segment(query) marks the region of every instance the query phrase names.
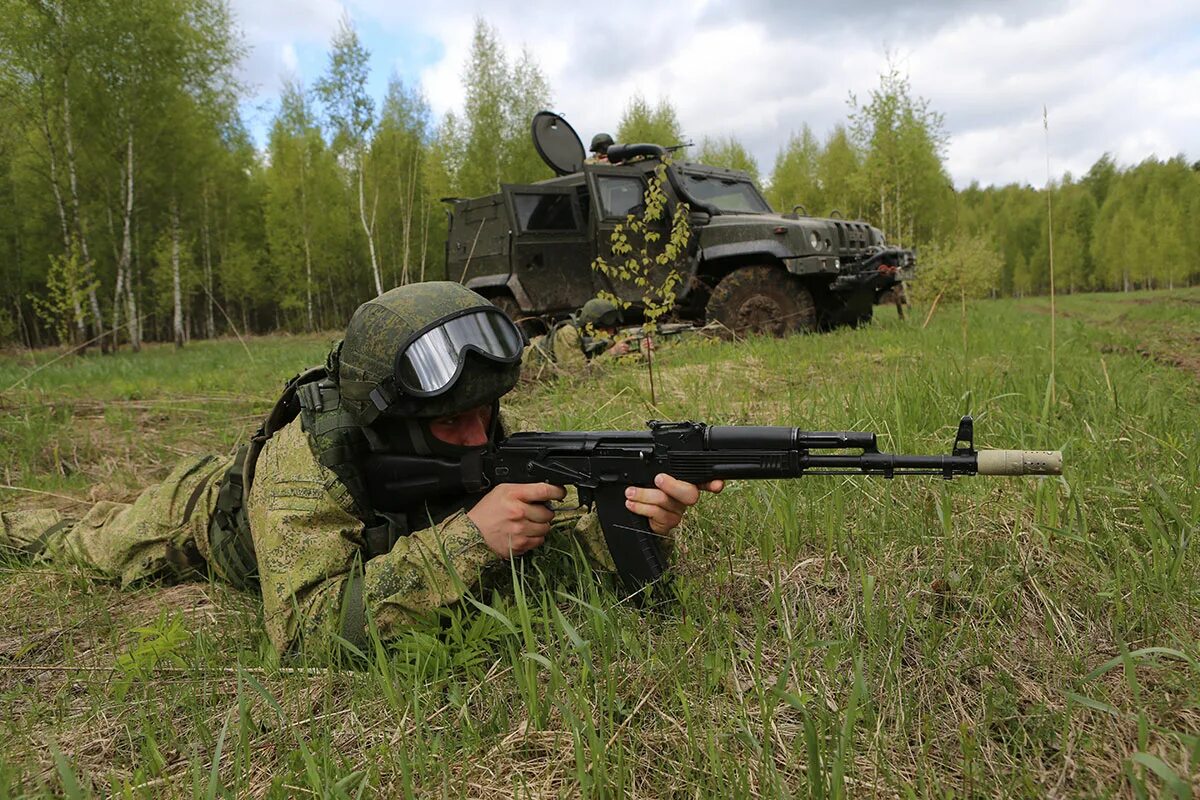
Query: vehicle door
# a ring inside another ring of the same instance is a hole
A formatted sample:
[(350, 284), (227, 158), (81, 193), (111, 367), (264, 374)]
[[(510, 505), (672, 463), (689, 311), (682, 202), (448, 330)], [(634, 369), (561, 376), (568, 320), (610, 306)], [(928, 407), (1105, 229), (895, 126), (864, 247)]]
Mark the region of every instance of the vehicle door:
[(474, 279), (506, 278), (510, 272), (510, 225), (501, 193), (455, 202), (451, 224), (447, 233), (446, 250), (447, 278), (466, 284)]
[(588, 242), (586, 223), (580, 210), (574, 186), (504, 185), (503, 189), (514, 234), (512, 261), (514, 274), (538, 313), (569, 311), (577, 309), (594, 296), (591, 265), (591, 249)]
[[(668, 239), (674, 205), (669, 197), (662, 219), (649, 224), (649, 230), (659, 234), (657, 242), (647, 243), (628, 229), (628, 218), (630, 214), (640, 217), (645, 211), (646, 174), (644, 168), (603, 166), (588, 169), (588, 183), (591, 193), (593, 239), (596, 255), (611, 265), (616, 265), (638, 255), (644, 247), (651, 255), (661, 252)], [(603, 275), (599, 277), (604, 288), (624, 300), (640, 304), (645, 291), (630, 281)], [(627, 238), (626, 243), (633, 247), (633, 252), (615, 256), (612, 250), (612, 234), (618, 225), (623, 226)], [(661, 286), (671, 267), (654, 266), (650, 271), (649, 279), (654, 286)]]

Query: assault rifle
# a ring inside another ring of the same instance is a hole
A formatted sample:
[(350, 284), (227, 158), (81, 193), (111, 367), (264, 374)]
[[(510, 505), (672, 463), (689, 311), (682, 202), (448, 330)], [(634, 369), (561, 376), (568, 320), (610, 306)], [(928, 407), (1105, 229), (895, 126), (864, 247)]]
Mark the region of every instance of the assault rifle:
[(968, 475), (1056, 475), (1062, 472), (1061, 451), (975, 450), (972, 417), (962, 417), (950, 455), (904, 455), (879, 452), (875, 432), (811, 432), (783, 426), (711, 426), (697, 422), (649, 422), (649, 431), (539, 432), (517, 433), (457, 460), (391, 455), (372, 455), (363, 466), (372, 496), (386, 498), (395, 510), (450, 497), (482, 493), (501, 483), (546, 483), (577, 487), (580, 504), (596, 509), (610, 553), (628, 590), (636, 591), (660, 578), (667, 568), (659, 536), (651, 531), (648, 519), (625, 509), (626, 486), (652, 487), (655, 475), (663, 473), (697, 484), (716, 479), (796, 478), (813, 475), (871, 475), (890, 479), (898, 475), (934, 475), (948, 479)]

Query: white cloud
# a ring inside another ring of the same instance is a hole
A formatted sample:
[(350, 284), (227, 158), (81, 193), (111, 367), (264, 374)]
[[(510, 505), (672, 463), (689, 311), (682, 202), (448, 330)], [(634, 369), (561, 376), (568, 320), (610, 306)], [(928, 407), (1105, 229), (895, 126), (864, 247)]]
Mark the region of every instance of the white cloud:
[[(1045, 182), (1046, 143), (1041, 123), (1043, 104), (1050, 114), (1049, 152), (1052, 172), (1084, 172), (1106, 150), (1124, 164), (1183, 151), (1200, 157), (1200, 4), (1153, 0), (1130, 4), (1114, 0), (925, 2), (918, 0), (812, 5), (780, 0), (712, 0), (704, 5), (677, 0), (653, 3), (618, 0), (568, 13), (551, 0), (461, 0), (451, 6), (379, 0), (353, 0), (349, 9), (360, 25), (368, 21), (391, 31), (414, 31), (441, 44), (441, 58), (420, 71), (420, 80), (435, 115), (462, 108), (462, 78), (477, 14), (492, 23), (513, 58), (526, 46), (549, 78), (556, 106), (586, 140), (594, 131), (614, 129), (632, 93), (671, 99), (689, 136), (733, 134), (744, 142), (768, 173), (780, 145), (806, 122), (820, 136), (847, 118), (849, 93), (865, 98), (891, 59), (909, 76), (913, 92), (943, 114), (950, 139), (946, 163), (956, 183)], [(277, 3), (236, 0), (249, 38), (273, 56), (246, 69), (274, 77), (287, 60), (286, 42), (326, 42), (342, 10), (335, 0), (306, 0), (282, 13)]]
[(297, 70), (298, 61), (296, 51), (297, 45), (322, 44), (327, 43), (343, 12), (343, 6), (336, 0), (230, 0), (236, 26), (241, 27), (246, 43), (252, 48), (241, 66), (241, 79), (260, 95), (275, 95), (280, 87), (280, 77), (284, 72)]
[(295, 72), (298, 68), (298, 59), (294, 45), (290, 42), (284, 44), (281, 50), (280, 60), (285, 70), (291, 72)]

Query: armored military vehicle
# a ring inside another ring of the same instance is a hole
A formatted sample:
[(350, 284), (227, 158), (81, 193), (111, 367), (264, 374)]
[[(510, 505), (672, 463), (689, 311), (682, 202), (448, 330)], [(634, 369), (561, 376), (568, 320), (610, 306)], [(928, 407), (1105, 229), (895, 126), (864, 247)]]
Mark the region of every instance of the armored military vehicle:
[[(692, 232), (675, 312), (680, 319), (718, 321), (735, 332), (785, 333), (869, 321), (876, 301), (913, 272), (913, 252), (886, 245), (882, 231), (864, 222), (774, 212), (746, 172), (674, 160), (666, 167), (667, 225), (677, 203), (687, 203)], [(489, 298), (516, 319), (543, 320), (569, 313), (604, 289), (637, 304), (641, 291), (610, 279), (590, 266), (598, 255), (610, 256), (609, 242), (613, 227), (642, 210), (645, 186), (667, 152), (660, 144), (611, 145), (605, 162), (589, 163), (578, 135), (561, 116), (543, 110), (531, 122), (535, 148), (558, 177), (527, 185), (502, 185), (500, 193), (472, 199), (452, 198), (446, 252), (447, 274)]]

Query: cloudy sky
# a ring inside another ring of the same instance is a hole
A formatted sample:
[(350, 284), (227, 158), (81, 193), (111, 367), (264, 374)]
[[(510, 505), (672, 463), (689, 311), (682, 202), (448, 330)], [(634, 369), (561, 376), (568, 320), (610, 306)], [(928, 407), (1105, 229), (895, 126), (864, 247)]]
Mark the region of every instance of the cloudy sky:
[(348, 13), (372, 55), (372, 90), (380, 97), (390, 74), (422, 87), (436, 116), (462, 106), (462, 77), (476, 15), (490, 22), (512, 57), (528, 48), (550, 81), (554, 105), (586, 140), (597, 131), (614, 129), (631, 95), (671, 99), (689, 138), (735, 134), (751, 151), (767, 174), (787, 136), (807, 123), (820, 138), (847, 117), (850, 94), (866, 98), (890, 60), (909, 78), (913, 92), (944, 116), (949, 142), (946, 163), (956, 184), (1045, 183), (1047, 148), (1041, 113), (1048, 108), (1050, 172), (1082, 174), (1107, 150), (1123, 164), (1181, 153), (1200, 160), (1200, 3), (1193, 0), (866, 0), (837, 3), (794, 0), (613, 1), (579, 6), (593, 12), (563, 11), (567, 4), (542, 0), (459, 0), (449, 3), (385, 0), (231, 0), (250, 51), (241, 73), (255, 95), (245, 108), (260, 143), (283, 75), (292, 73), (310, 86), (326, 67), (328, 42), (343, 12)]

